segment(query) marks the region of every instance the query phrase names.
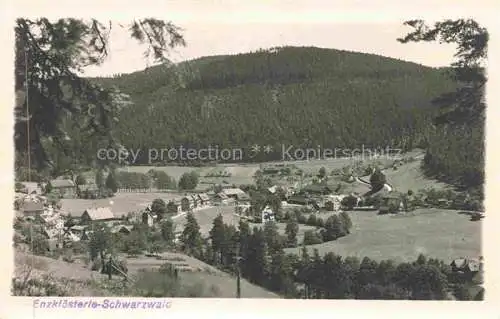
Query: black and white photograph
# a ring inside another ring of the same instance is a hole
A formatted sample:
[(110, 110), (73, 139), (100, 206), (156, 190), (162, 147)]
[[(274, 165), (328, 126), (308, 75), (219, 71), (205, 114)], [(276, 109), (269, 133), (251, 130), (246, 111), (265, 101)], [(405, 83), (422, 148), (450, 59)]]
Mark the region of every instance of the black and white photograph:
[[(488, 28), (473, 17), (444, 17), (433, 20), (418, 15), (378, 21), (311, 19), (292, 21), (263, 13), (258, 19), (231, 17), (231, 12), (220, 11), (217, 19), (189, 18), (160, 11), (154, 16), (121, 17), (19, 16), (12, 25), (15, 55), (13, 74), (15, 93), (13, 140), (14, 152), (12, 242), (14, 269), (11, 279), (11, 296), (46, 297), (78, 297), (177, 298), (223, 298), (484, 301), (485, 290), (482, 231), (485, 220), (485, 140)], [(108, 299), (100, 308), (128, 308), (126, 299)], [(153, 300), (143, 307), (158, 308), (170, 306)]]

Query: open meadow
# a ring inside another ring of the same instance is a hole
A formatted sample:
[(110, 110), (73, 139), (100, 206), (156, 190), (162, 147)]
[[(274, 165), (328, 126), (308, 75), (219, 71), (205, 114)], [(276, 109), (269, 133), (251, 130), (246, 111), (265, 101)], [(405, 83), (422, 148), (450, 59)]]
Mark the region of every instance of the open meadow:
[[(361, 258), (366, 256), (377, 260), (392, 259), (398, 262), (415, 260), (421, 253), (429, 257), (436, 258), (449, 262), (458, 257), (476, 257), (481, 255), (481, 222), (472, 222), (468, 216), (452, 210), (428, 209), (420, 209), (407, 214), (395, 215), (378, 215), (376, 211), (359, 211), (349, 212), (353, 225), (350, 234), (335, 241), (327, 242), (321, 244), (308, 246), (311, 252), (315, 247), (321, 255), (330, 252), (343, 256), (355, 256)], [(286, 252), (299, 253), (300, 248), (286, 249)]]
[(133, 212), (143, 210), (147, 205), (152, 203), (154, 199), (161, 198), (166, 202), (183, 196), (181, 194), (173, 193), (167, 193), (163, 192), (159, 193), (149, 192), (142, 193), (136, 192), (131, 193), (117, 193), (113, 198), (95, 199), (61, 199), (62, 211), (69, 214), (74, 217), (79, 217), (83, 213), (85, 209), (99, 207), (110, 207), (115, 217), (120, 217), (127, 214), (129, 212)]

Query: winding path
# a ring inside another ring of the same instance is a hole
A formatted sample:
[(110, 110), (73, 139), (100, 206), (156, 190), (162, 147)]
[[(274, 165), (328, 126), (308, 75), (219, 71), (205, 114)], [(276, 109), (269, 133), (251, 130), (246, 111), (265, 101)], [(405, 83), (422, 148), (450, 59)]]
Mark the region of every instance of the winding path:
[[(357, 182), (364, 184), (370, 187), (371, 187), (371, 184), (368, 182), (358, 177), (355, 178)], [(384, 186), (388, 191), (389, 192), (390, 192), (394, 191), (394, 187), (391, 185), (387, 183), (385, 183)]]

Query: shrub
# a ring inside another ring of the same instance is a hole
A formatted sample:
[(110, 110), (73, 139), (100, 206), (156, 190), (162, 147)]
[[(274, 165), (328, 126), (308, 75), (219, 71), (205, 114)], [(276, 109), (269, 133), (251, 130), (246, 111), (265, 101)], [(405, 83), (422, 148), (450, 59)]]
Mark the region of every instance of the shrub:
[(378, 195), (374, 195), (376, 196), (371, 196), (366, 198), (364, 202), (365, 205), (368, 206), (373, 206), (377, 207), (381, 205), (382, 201), (382, 197)]
[(300, 224), (306, 224), (307, 220), (305, 216), (301, 214), (301, 215), (298, 216), (297, 221)]
[(312, 226), (316, 226), (317, 222), (317, 219), (315, 215), (313, 214), (311, 214), (308, 219), (307, 218), (306, 224)]
[(310, 245), (319, 244), (323, 242), (323, 241), (320, 235), (315, 231), (311, 230), (308, 230), (304, 232), (304, 236), (303, 243), (305, 245)]
[(49, 276), (45, 275), (37, 277), (34, 276), (29, 273), (17, 276), (12, 279), (12, 284), (11, 289), (12, 295), (17, 296), (70, 296), (70, 293), (66, 286), (55, 279)]
[(98, 258), (92, 263), (91, 270), (94, 271), (101, 271), (103, 264), (101, 259), (99, 258)]
[(342, 199), (341, 204), (344, 207), (349, 210), (351, 210), (355, 207), (357, 203), (357, 198), (354, 196), (350, 195)]
[(315, 226), (319, 228), (323, 228), (325, 225), (325, 223), (323, 219), (319, 217), (317, 218), (316, 219), (316, 224)]

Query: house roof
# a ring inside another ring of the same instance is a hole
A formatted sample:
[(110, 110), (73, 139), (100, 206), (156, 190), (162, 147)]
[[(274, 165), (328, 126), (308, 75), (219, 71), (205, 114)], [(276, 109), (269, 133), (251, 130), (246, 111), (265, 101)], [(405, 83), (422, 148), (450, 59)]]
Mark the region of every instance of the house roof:
[(461, 270), (467, 269), (472, 272), (476, 272), (480, 270), (481, 261), (479, 259), (475, 258), (458, 258), (452, 261), (452, 266), (453, 266), (458, 269)]
[(181, 200), (181, 201), (184, 200), (188, 200), (189, 202), (193, 202), (196, 200), (190, 195), (186, 195), (188, 196), (184, 196)]
[(92, 220), (99, 220), (112, 219), (115, 217), (110, 208), (108, 207), (101, 207), (97, 208), (91, 208), (84, 211), (86, 212)]
[(225, 193), (221, 192), (219, 193), (217, 193), (216, 196), (222, 199), (228, 199), (228, 197)]
[(73, 187), (75, 186), (74, 182), (68, 179), (55, 179), (57, 180), (53, 180), (50, 182), (52, 187), (54, 188), (58, 188)]
[(273, 186), (268, 188), (268, 191), (272, 193), (273, 195), (277, 190), (277, 186), (275, 185)]
[(245, 194), (245, 192), (239, 188), (230, 188), (226, 189), (223, 189), (222, 192), (223, 193), (228, 196), (238, 195), (241, 194)]
[(27, 202), (23, 202), (20, 206), (20, 210), (24, 212), (43, 211), (44, 209), (43, 203), (39, 202), (25, 201)]
[(238, 200), (250, 200), (250, 196), (246, 193), (241, 193), (243, 194), (237, 194), (236, 197)]
[(86, 229), (87, 227), (88, 226), (80, 225), (75, 225), (70, 228), (71, 230), (82, 231)]
[(207, 195), (209, 194), (203, 193), (201, 193), (198, 195), (200, 199), (204, 200), (208, 200), (211, 198)]
[(309, 184), (304, 187), (303, 190), (307, 192), (312, 192), (317, 193), (322, 192), (320, 193), (327, 192), (332, 192), (332, 188), (327, 185), (321, 184)]
[(133, 226), (129, 225), (115, 225), (117, 226), (113, 226), (110, 231), (112, 233), (116, 233), (121, 231), (124, 230), (127, 232), (130, 232), (133, 228)]

